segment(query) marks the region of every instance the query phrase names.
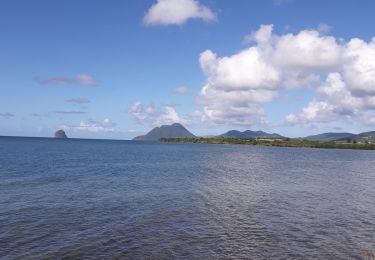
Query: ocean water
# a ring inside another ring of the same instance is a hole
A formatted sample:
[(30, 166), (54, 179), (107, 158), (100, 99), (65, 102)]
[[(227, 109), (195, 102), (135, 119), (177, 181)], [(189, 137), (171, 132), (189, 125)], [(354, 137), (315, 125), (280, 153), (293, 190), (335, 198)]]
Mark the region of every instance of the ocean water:
[(362, 259), (365, 253), (375, 251), (375, 151), (367, 151), (279, 148), (252, 146), (155, 143), (124, 141), (82, 140), (60, 140), (36, 138), (11, 138), (1, 137), (0, 142), (0, 259), (283, 259)]

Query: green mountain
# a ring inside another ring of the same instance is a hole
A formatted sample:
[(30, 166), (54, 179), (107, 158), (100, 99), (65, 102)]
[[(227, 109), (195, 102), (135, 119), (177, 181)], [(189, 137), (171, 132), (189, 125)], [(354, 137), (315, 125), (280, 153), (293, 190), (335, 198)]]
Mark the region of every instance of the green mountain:
[(353, 133), (335, 133), (329, 132), (331, 133), (323, 133), (321, 134), (308, 136), (304, 138), (303, 139), (311, 141), (334, 141), (344, 139), (349, 139), (356, 135), (352, 134)]
[(286, 138), (276, 133), (272, 133), (272, 134), (261, 131), (255, 131), (247, 130), (242, 132), (240, 131), (235, 130), (231, 130), (217, 137), (232, 138), (276, 138), (274, 139), (282, 138)]
[[(366, 132), (358, 134), (359, 135), (354, 135), (351, 137), (346, 139), (351, 141), (351, 142), (355, 141), (358, 142), (362, 142), (362, 143), (366, 142), (370, 142), (374, 143), (375, 141), (375, 131), (369, 131), (371, 132)], [(345, 140), (345, 138), (341, 139), (344, 140)]]
[(171, 125), (165, 125), (158, 127), (156, 127), (150, 131), (150, 132), (145, 135), (135, 137), (133, 140), (144, 141), (157, 141), (161, 138), (193, 138), (197, 137), (190, 132), (185, 128), (185, 127), (178, 123), (175, 123)]

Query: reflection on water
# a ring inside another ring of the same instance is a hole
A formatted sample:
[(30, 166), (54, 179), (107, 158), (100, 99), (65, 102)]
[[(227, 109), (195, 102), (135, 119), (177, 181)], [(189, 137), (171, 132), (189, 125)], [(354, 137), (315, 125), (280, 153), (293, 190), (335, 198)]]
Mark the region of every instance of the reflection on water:
[(86, 257), (155, 258), (219, 259), (223, 258), (284, 259), (351, 259), (360, 258), (366, 250), (375, 250), (375, 152), (369, 151), (302, 149), (220, 145), (181, 144), (80, 140), (62, 140), (19, 138), (0, 138), (0, 257), (8, 259), (31, 258)]

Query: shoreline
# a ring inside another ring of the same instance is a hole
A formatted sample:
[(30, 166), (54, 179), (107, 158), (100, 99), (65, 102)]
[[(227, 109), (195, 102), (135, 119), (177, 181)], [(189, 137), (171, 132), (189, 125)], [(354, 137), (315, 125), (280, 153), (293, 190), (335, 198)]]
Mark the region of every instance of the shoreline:
[(211, 144), (222, 144), (245, 145), (251, 145), (277, 147), (305, 148), (339, 149), (366, 150), (375, 150), (375, 144), (371, 143), (352, 143), (336, 142), (332, 141), (328, 142), (314, 141), (310, 141), (302, 139), (288, 139), (290, 138), (283, 139), (253, 139), (245, 138), (247, 139), (235, 138), (162, 138), (158, 141), (169, 143), (188, 143)]

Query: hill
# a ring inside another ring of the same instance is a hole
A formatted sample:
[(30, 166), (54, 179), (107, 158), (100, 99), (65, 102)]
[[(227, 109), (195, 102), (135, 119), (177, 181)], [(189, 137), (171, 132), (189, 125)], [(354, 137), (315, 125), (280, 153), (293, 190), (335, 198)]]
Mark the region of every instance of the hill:
[(232, 138), (272, 138), (276, 139), (280, 138), (284, 138), (284, 137), (276, 133), (272, 133), (272, 134), (266, 132), (260, 131), (255, 131), (247, 130), (242, 132), (240, 131), (235, 130), (231, 130), (217, 137)]
[(156, 127), (150, 131), (150, 132), (145, 135), (135, 137), (133, 140), (144, 141), (157, 141), (161, 138), (193, 138), (197, 137), (190, 132), (185, 128), (185, 127), (178, 123), (175, 123), (171, 125), (165, 125), (158, 127)]
[(65, 132), (66, 131), (60, 130), (59, 130), (55, 132), (54, 137), (58, 139), (66, 139), (68, 138)]
[[(371, 132), (366, 132), (351, 136), (350, 138), (346, 138), (348, 140), (350, 139), (351, 143), (352, 142), (354, 141), (363, 143), (367, 142), (371, 142), (374, 143), (375, 141), (375, 131), (369, 131)], [(341, 138), (343, 139), (341, 140), (345, 140), (345, 138)]]
[(311, 141), (334, 141), (344, 139), (349, 139), (356, 135), (352, 134), (353, 133), (335, 133), (332, 132), (328, 133), (323, 133), (321, 134), (308, 136), (304, 138), (303, 139)]

